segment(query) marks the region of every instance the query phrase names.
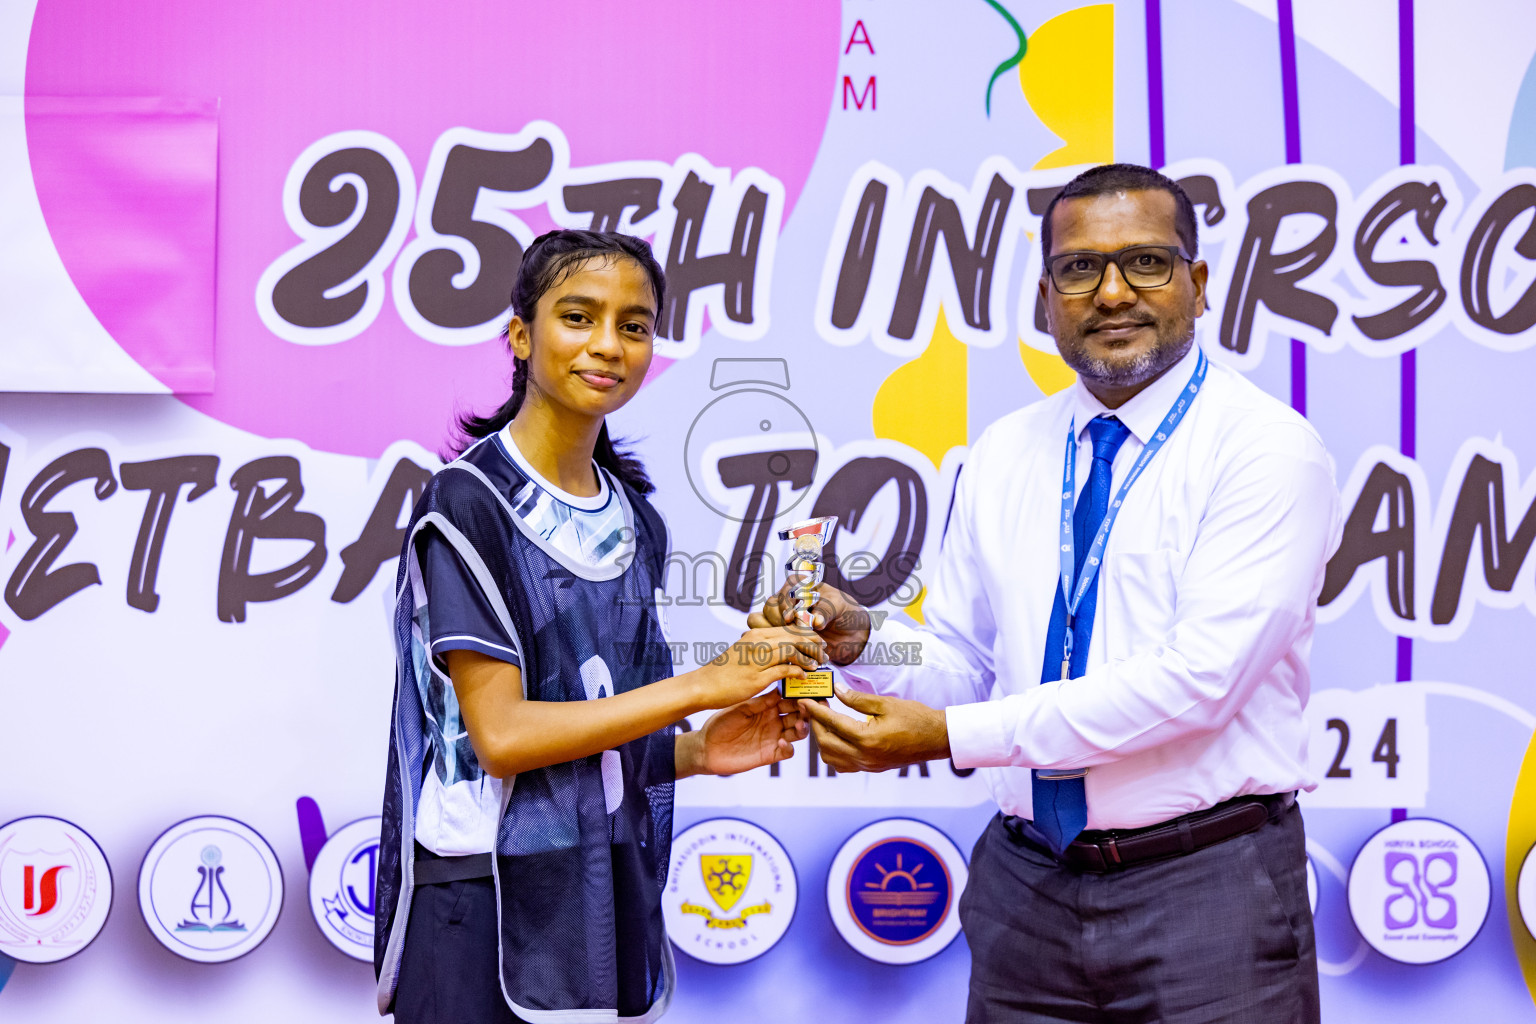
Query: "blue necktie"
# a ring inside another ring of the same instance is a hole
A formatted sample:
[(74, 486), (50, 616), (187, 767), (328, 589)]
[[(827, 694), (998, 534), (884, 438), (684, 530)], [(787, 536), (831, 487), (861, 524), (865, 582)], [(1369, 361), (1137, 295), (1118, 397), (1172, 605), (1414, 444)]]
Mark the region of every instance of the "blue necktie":
[[(1130, 430), (1114, 417), (1096, 417), (1087, 425), (1093, 450), (1092, 470), (1074, 508), (1074, 582), (1081, 573), (1088, 551), (1107, 512), (1111, 491), (1112, 462)], [(1044, 779), (1032, 772), (1032, 788), (1035, 828), (1044, 834), (1059, 855), (1085, 827), (1087, 819), (1084, 779), (1080, 777), (1060, 780)], [(1094, 619), (1100, 575), (1096, 575), (1080, 604), (1074, 618), (1071, 675), (1074, 679), (1085, 673)], [(1064, 652), (1067, 616), (1065, 598), (1059, 580), (1046, 641), (1042, 683), (1059, 680)]]

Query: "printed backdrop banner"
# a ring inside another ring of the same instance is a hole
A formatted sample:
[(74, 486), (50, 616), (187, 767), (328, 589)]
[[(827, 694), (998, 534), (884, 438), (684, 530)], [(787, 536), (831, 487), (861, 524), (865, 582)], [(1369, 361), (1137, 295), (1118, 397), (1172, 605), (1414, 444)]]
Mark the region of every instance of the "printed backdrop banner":
[[(1536, 31), (1521, 0), (1129, 0), (1085, 5), (1064, 0), (467, 3), (0, 0), (0, 537), (0, 1014), (28, 1022), (374, 1020), (368, 947), (392, 665), (386, 617), (405, 515), (452, 439), (454, 417), (501, 402), (511, 369), (497, 335), (523, 248), (552, 225), (624, 230), (651, 239), (670, 284), (646, 387), (612, 424), (646, 461), (675, 542), (663, 608), (678, 670), (710, 660), (779, 581), (783, 524), (837, 514), (829, 576), (883, 613), (918, 619), (966, 447), (995, 418), (1072, 384), (1037, 310), (1040, 213), (1081, 166), (1118, 159), (1161, 166), (1195, 201), (1212, 288), (1199, 343), (1316, 423), (1333, 456), (1349, 519), (1321, 593), (1309, 722), (1317, 791), (1304, 796), (1325, 1018), (1536, 1020), (1536, 708), (1526, 668), (1536, 606), (1536, 420), (1524, 412), (1536, 364)], [(979, 777), (940, 761), (874, 776), (831, 773), (805, 743), (781, 766), (678, 785), (677, 843), (664, 906), (681, 976), (670, 1020), (961, 1020), (970, 956), (954, 914), (971, 846), (995, 808)], [(869, 659), (920, 660), (921, 651), (874, 643)]]
[(7, 357), (0, 366), (0, 386), (9, 391), (138, 393), (208, 392), (213, 390), (214, 274), (217, 179), (217, 101), (121, 97), (30, 97), (0, 99), (5, 154), (0, 189), (6, 213), (4, 307), (0, 328), (7, 340)]

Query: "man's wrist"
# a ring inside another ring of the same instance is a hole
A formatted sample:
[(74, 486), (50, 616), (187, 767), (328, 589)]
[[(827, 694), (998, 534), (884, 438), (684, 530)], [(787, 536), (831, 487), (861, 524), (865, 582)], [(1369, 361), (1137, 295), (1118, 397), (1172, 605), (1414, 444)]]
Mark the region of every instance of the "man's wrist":
[(684, 732), (678, 732), (676, 736), (674, 758), (675, 777), (679, 779), (698, 774), (705, 774), (703, 740), (702, 735), (698, 730)]
[(936, 751), (930, 760), (948, 759), (953, 757), (948, 726), (947, 709), (935, 709), (936, 722), (934, 728), (936, 733), (934, 744)]

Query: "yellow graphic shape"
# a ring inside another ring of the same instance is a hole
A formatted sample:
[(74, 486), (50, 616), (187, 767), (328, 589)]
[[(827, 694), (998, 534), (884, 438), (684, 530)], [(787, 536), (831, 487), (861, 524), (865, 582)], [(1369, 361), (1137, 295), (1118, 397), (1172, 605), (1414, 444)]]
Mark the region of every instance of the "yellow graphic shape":
[(1099, 4), (1072, 9), (1042, 24), (1029, 36), (1027, 56), (1018, 65), (1021, 88), (1029, 105), (1044, 125), (1065, 143), (1033, 165), (1035, 169), (1106, 163), (1113, 161), (1114, 109), (1114, 20), (1112, 4)]
[[(926, 456), (937, 469), (950, 448), (968, 444), (968, 348), (951, 331), (941, 304), (930, 341), (923, 353), (894, 370), (878, 388), (872, 406), (872, 425), (874, 437), (901, 442)], [(923, 592), (902, 611), (921, 624)]]
[(924, 454), (937, 468), (950, 448), (967, 444), (967, 383), (968, 349), (951, 331), (941, 305), (931, 340), (923, 353), (894, 370), (878, 388), (872, 406), (872, 424), (874, 437), (898, 441)]
[(922, 608), (926, 595), (926, 587), (921, 587), (912, 602), (902, 609), (905, 614), (920, 624), (925, 621), (922, 612)]
[(723, 912), (729, 912), (740, 899), (751, 878), (753, 855), (731, 855), (705, 854), (700, 856), (700, 866), (705, 886), (711, 897)]
[(743, 909), (740, 916), (733, 918), (716, 918), (708, 907), (684, 901), (681, 905), (681, 913), (699, 915), (705, 919), (705, 926), (709, 929), (741, 929), (746, 927), (748, 918), (759, 914), (772, 913), (771, 903), (767, 901)]
[(1506, 838), (1505, 871), (1505, 891), (1508, 921), (1516, 956), (1528, 988), (1536, 1003), (1536, 942), (1525, 927), (1518, 905), (1517, 883), (1521, 868), (1529, 852), (1536, 843), (1536, 736), (1532, 736), (1515, 783)]
[[(1114, 161), (1114, 17), (1112, 4), (1098, 4), (1073, 9), (1047, 21), (1029, 35), (1029, 51), (1018, 67), (1021, 88), (1031, 108), (1044, 125), (1064, 141), (1064, 145), (1036, 161), (1034, 170)], [(1075, 375), (1058, 354), (1034, 348), (1020, 340), (1020, 356), (1031, 379), (1044, 395), (1051, 395), (1073, 384)]]
[(1020, 357), (1029, 376), (1043, 395), (1049, 396), (1069, 387), (1076, 381), (1076, 374), (1065, 362), (1059, 354), (1046, 352), (1028, 345), (1021, 339), (1018, 343)]

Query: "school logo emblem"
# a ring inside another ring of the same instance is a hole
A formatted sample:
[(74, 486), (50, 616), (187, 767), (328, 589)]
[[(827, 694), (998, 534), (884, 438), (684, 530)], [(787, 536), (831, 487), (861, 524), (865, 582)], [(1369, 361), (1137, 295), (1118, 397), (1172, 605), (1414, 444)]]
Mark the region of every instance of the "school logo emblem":
[(146, 923), (154, 937), (178, 956), (204, 963), (224, 962), (244, 955), (262, 943), (275, 924), (281, 907), (283, 888), (281, 871), (270, 845), (253, 828), (223, 816), (200, 816), (175, 824), (158, 838), (145, 856), (139, 875), (139, 903)]
[(0, 953), (28, 963), (52, 963), (77, 954), (98, 935), (109, 913), (112, 893), (110, 869), (103, 852), (90, 836), (73, 824), (54, 817), (40, 816), (17, 819), (0, 828)]
[(371, 961), (373, 957), (375, 929), (375, 890), (382, 818), (375, 816), (351, 822), (331, 835), (316, 857), (310, 872), (308, 891), (311, 910), (321, 932), (330, 943), (343, 953), (357, 960)]
[(717, 905), (728, 913), (739, 900), (751, 877), (752, 855), (732, 856), (706, 853), (699, 858), (707, 889)]
[(856, 858), (846, 884), (846, 898), (855, 920), (867, 935), (892, 945), (905, 945), (921, 941), (939, 928), (945, 919), (951, 904), (952, 883), (943, 861), (930, 847), (905, 837), (878, 840)]
[(798, 893), (795, 871), (785, 850), (769, 833), (752, 823), (722, 817), (698, 823), (676, 837), (662, 906), (669, 936), (677, 948), (702, 961), (719, 964), (740, 964), (763, 954), (783, 937), (794, 915)]
[(1351, 866), (1347, 886), (1348, 909), (1362, 938), (1382, 955), (1402, 963), (1427, 964), (1446, 960), (1473, 942), (1487, 918), (1491, 900), (1491, 881), (1485, 858), (1470, 838), (1449, 824), (1431, 818), (1410, 818), (1384, 826), (1366, 841)]
[(889, 964), (909, 964), (928, 959), (945, 949), (960, 931), (956, 903), (968, 877), (964, 861), (951, 839), (930, 825), (910, 819), (889, 819), (864, 826), (844, 843), (834, 859), (827, 883), (828, 905), (835, 927), (850, 946), (870, 959)]

